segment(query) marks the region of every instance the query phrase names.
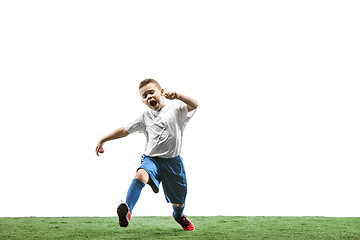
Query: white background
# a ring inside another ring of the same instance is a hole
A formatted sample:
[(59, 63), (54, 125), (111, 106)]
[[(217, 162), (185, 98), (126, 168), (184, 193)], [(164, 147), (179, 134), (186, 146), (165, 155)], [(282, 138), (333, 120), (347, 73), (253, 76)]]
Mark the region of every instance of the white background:
[[(182, 153), (188, 176), (188, 195), (185, 213), (189, 215), (294, 216), (360, 216), (359, 172), (360, 116), (359, 110), (360, 96), (360, 33), (359, 1), (156, 1), (0, 1), (0, 99), (1, 109), (0, 216), (115, 216), (117, 204), (126, 199), (126, 193), (138, 166), (145, 141), (142, 134), (132, 134), (126, 138), (105, 143), (105, 154), (98, 157), (94, 153), (96, 144), (101, 137), (135, 119), (146, 109), (137, 93), (140, 80), (150, 77), (158, 80), (166, 91), (173, 90), (195, 97), (201, 105), (185, 131)], [(162, 192), (156, 195), (146, 186), (134, 211), (134, 215), (171, 215), (171, 206), (167, 204)]]

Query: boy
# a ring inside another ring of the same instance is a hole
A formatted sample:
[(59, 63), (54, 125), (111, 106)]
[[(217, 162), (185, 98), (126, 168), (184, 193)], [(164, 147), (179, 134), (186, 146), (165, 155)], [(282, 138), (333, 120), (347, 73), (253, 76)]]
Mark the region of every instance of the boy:
[[(100, 140), (96, 147), (96, 154), (105, 152), (102, 147), (105, 142), (114, 139), (125, 137), (134, 132), (141, 132), (145, 134), (146, 138), (146, 144), (140, 167), (139, 167), (127, 193), (126, 202), (119, 205), (117, 211), (119, 218), (119, 223), (121, 227), (127, 227), (134, 207), (140, 196), (141, 191), (145, 184), (149, 184), (155, 193), (159, 193), (159, 184), (162, 183), (167, 202), (173, 203), (173, 218), (187, 231), (193, 231), (195, 228), (191, 221), (182, 213), (184, 209), (187, 190), (187, 185), (186, 176), (180, 153), (182, 142), (182, 137), (185, 126), (199, 105), (195, 99), (173, 91), (165, 93), (157, 81), (150, 79), (144, 79), (139, 86), (139, 92), (145, 105), (152, 109), (144, 113), (136, 120), (118, 129), (104, 137)], [(173, 104), (165, 104), (164, 97), (171, 100), (176, 99), (181, 100), (172, 102)]]

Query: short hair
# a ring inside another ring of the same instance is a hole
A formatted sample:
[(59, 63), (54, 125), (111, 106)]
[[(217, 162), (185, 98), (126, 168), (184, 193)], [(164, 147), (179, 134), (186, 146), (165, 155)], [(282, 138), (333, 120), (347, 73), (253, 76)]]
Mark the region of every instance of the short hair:
[(161, 89), (161, 87), (159, 83), (155, 80), (150, 78), (146, 79), (144, 79), (144, 80), (140, 82), (139, 89), (140, 89), (145, 86), (151, 83), (154, 83), (157, 88), (160, 89)]

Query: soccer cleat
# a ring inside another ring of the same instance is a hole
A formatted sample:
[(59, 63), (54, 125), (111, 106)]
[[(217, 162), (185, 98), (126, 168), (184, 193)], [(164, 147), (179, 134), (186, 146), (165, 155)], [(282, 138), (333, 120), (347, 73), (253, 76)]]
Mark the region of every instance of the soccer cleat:
[[(195, 229), (195, 227), (191, 221), (184, 215), (182, 215), (182, 217), (178, 219), (173, 218), (175, 219), (176, 223), (177, 222), (182, 226), (185, 231), (194, 231)], [(174, 213), (173, 216), (174, 217)]]
[(129, 225), (129, 221), (131, 217), (131, 213), (127, 204), (126, 203), (122, 203), (118, 206), (117, 211), (117, 212), (119, 219), (119, 223), (121, 227), (127, 227)]

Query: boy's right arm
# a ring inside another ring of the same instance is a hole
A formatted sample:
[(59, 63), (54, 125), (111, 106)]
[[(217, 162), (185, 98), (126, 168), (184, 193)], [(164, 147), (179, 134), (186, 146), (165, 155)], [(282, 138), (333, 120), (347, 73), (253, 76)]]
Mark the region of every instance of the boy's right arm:
[(104, 143), (110, 140), (116, 139), (128, 136), (130, 134), (124, 129), (126, 128), (122, 127), (112, 132), (101, 139), (100, 140), (97, 145), (96, 148), (96, 152), (97, 156), (99, 156), (99, 152), (102, 147)]

